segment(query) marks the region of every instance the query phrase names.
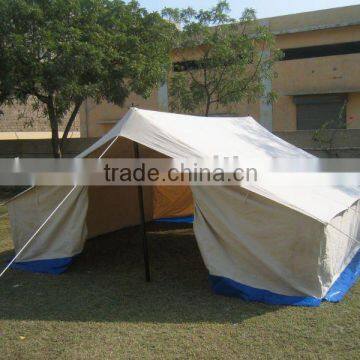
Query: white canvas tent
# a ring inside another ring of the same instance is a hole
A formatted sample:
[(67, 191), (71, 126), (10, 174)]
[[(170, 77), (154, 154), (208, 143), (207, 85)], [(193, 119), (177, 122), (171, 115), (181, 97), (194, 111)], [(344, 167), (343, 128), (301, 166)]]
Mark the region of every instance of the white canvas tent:
[[(190, 193), (187, 187), (158, 189), (144, 188), (145, 215), (147, 220), (191, 215), (194, 206), (194, 232), (215, 292), (268, 303), (316, 306), (324, 300), (339, 302), (360, 274), (360, 213), (359, 188), (279, 186), (268, 184), (245, 183), (240, 186), (193, 186)], [(26, 270), (57, 273), (64, 271), (74, 257), (82, 251), (86, 239), (128, 226), (140, 224), (137, 187), (110, 187), (36, 187), (17, 197), (8, 204), (15, 250), (18, 252), (39, 227), (45, 223), (34, 238), (19, 256), (14, 266)], [(131, 142), (135, 142), (143, 146), (143, 151), (174, 158), (225, 156), (254, 157), (269, 159), (284, 157), (296, 159), (313, 156), (271, 134), (250, 117), (240, 118), (208, 118), (148, 111), (133, 108), (111, 131), (80, 155), (80, 157), (96, 157), (106, 152), (106, 157), (133, 157)], [(57, 214), (49, 218), (53, 211)]]

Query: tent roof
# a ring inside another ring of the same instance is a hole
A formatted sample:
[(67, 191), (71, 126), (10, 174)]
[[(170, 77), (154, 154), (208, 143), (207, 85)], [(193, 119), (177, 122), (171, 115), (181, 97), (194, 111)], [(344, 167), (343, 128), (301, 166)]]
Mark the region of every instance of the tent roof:
[(216, 156), (232, 156), (272, 158), (279, 157), (313, 157), (313, 156), (275, 136), (260, 125), (251, 117), (206, 117), (176, 114), (131, 108), (127, 114), (101, 139), (78, 156), (84, 157), (114, 138), (121, 136), (130, 139), (155, 150), (172, 158), (209, 157)]
[[(314, 156), (290, 144), (271, 133), (250, 117), (205, 117), (168, 113), (131, 108), (121, 121), (116, 124), (111, 130), (88, 149), (78, 156), (85, 157), (109, 142), (119, 137), (124, 137), (137, 142), (167, 156), (174, 158), (198, 158), (218, 156), (237, 156), (240, 160), (252, 158), (269, 160), (279, 158), (315, 158)], [(303, 186), (293, 185), (285, 186), (262, 183), (243, 183), (243, 188), (282, 204), (322, 222), (327, 223), (335, 216), (349, 207), (360, 198), (360, 192), (358, 188), (351, 187), (319, 186)]]

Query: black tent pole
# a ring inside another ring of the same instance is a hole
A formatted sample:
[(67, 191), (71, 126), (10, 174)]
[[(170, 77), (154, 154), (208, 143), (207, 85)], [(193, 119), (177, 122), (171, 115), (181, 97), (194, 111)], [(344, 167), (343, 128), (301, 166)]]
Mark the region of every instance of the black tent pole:
[[(149, 254), (147, 237), (146, 233), (145, 216), (144, 206), (143, 191), (143, 187), (140, 185), (138, 185), (138, 198), (140, 214), (141, 226), (142, 233), (143, 239), (143, 252), (144, 258), (145, 274), (145, 278), (147, 282), (150, 282), (151, 278), (150, 277), (150, 273)], [(134, 150), (135, 158), (139, 160), (139, 150), (138, 143), (134, 141)]]

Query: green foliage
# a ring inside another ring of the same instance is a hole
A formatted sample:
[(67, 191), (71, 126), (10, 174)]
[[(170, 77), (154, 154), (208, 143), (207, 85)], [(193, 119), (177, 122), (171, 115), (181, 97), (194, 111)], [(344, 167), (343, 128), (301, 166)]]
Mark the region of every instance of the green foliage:
[(173, 25), (166, 21), (157, 13), (149, 13), (135, 1), (126, 2), (118, 0), (0, 0), (0, 103), (25, 102), (31, 97), (41, 104), (50, 121), (53, 134), (54, 155), (59, 157), (61, 150), (56, 144), (58, 124), (68, 115), (66, 131), (70, 129), (82, 102), (89, 97), (97, 101), (104, 100), (121, 105), (130, 93), (134, 92), (145, 97), (149, 96), (152, 89), (163, 81), (170, 62), (169, 57), (174, 29)]
[[(172, 73), (170, 81), (171, 108), (175, 111), (194, 111), (202, 108), (207, 116), (212, 105), (227, 105), (245, 100), (253, 101), (266, 93), (262, 80), (274, 77), (273, 66), (274, 62), (280, 58), (281, 54), (276, 48), (274, 38), (267, 27), (258, 23), (254, 10), (246, 9), (239, 20), (231, 18), (228, 14), (230, 10), (228, 1), (220, 1), (216, 6), (209, 10), (196, 11), (190, 7), (184, 10), (166, 8), (162, 11), (163, 16), (181, 25), (183, 30), (178, 33), (176, 55), (180, 57), (180, 61), (195, 60), (196, 68), (187, 67), (184, 71)], [(198, 54), (191, 60), (186, 53), (186, 49), (198, 49)], [(274, 101), (275, 94), (267, 94), (269, 101)]]

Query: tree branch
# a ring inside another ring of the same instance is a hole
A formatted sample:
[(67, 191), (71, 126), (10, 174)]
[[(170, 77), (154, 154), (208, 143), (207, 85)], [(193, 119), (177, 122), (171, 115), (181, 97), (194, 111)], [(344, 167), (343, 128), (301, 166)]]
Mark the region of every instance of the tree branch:
[(220, 74), (218, 81), (217, 80), (216, 84), (213, 89), (210, 93), (210, 96), (212, 96), (216, 91), (220, 85), (221, 82), (225, 74), (227, 68), (227, 64), (224, 64), (224, 66)]
[(49, 102), (49, 97), (41, 94), (36, 91), (34, 91), (34, 95), (42, 102), (45, 104), (48, 104)]
[[(245, 91), (245, 90), (249, 85), (255, 78), (255, 77), (258, 72), (260, 66), (263, 59), (263, 56), (265, 45), (263, 44), (260, 57), (258, 62), (257, 63), (254, 71), (252, 75), (252, 76), (249, 77), (247, 82), (245, 84), (240, 90), (236, 90), (237, 93)], [(232, 94), (231, 92), (230, 94)]]

